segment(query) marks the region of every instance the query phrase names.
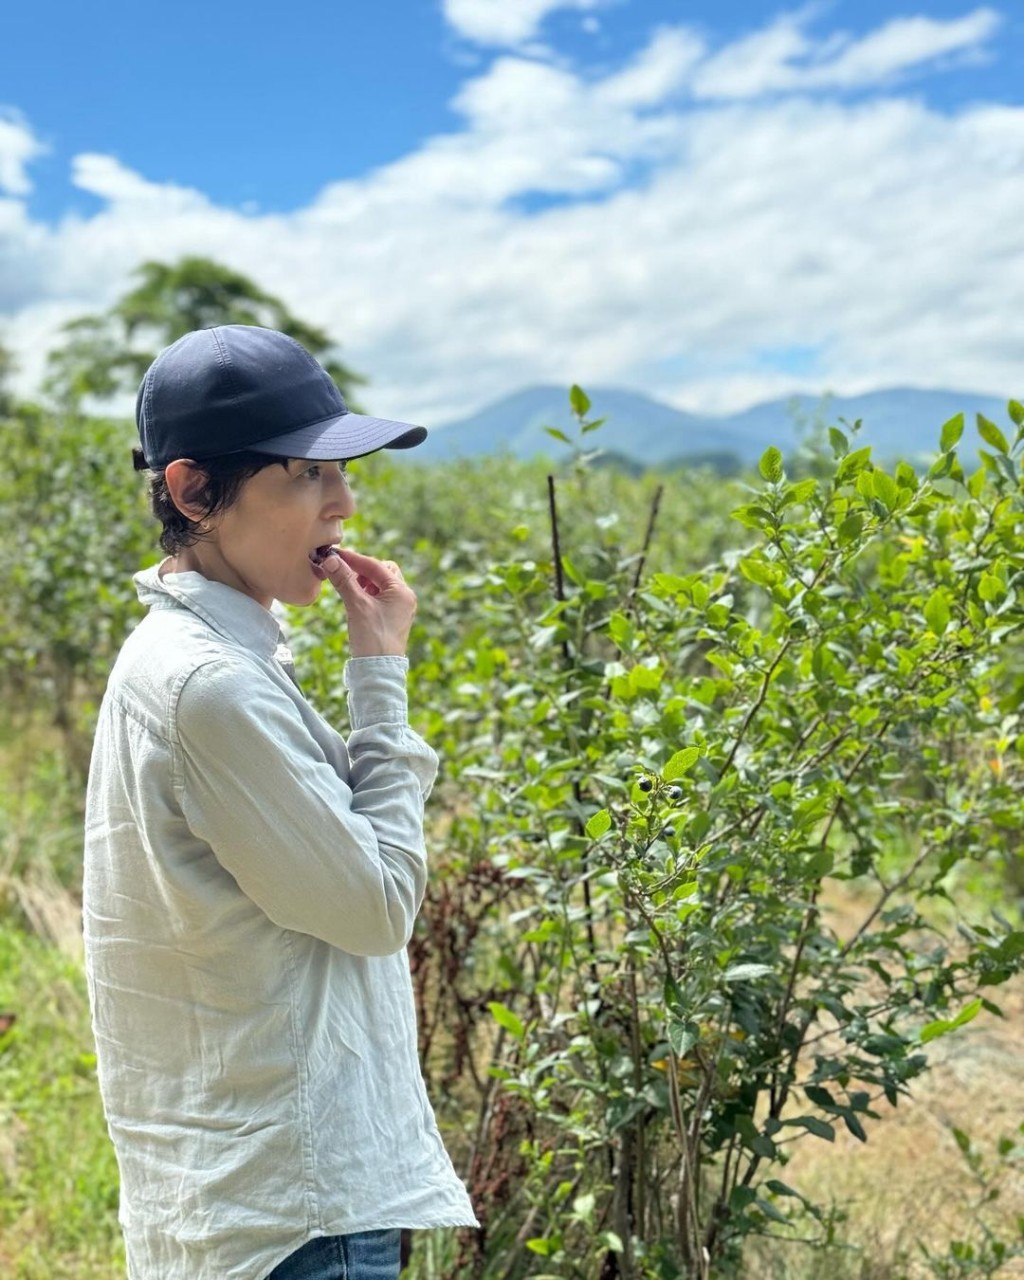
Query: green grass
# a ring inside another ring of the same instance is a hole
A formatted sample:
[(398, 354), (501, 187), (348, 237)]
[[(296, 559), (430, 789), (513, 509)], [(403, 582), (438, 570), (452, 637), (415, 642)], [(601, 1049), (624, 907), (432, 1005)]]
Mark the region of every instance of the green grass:
[(117, 1217), (118, 1188), (116, 1162), (106, 1132), (98, 1094), (84, 978), (79, 964), (43, 941), (6, 922), (0, 932), (0, 1012), (15, 1015), (14, 1024), (0, 1038), (0, 1273), (9, 1280), (119, 1280), (125, 1275)]

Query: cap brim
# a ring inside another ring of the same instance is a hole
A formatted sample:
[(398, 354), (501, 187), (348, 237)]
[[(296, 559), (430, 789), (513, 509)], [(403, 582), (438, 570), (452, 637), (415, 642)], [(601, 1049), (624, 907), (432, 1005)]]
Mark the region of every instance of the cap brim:
[(348, 460), (368, 455), (383, 448), (402, 449), (412, 448), (423, 442), (427, 435), (425, 427), (348, 412), (342, 415), (249, 445), (252, 450), (284, 457), (306, 458), (316, 460)]

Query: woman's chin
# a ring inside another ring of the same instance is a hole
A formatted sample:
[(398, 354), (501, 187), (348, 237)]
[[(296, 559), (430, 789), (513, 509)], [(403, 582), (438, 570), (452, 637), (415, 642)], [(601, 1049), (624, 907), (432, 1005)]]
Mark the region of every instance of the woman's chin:
[(316, 603), (321, 593), (323, 582), (313, 580), (302, 589), (296, 587), (286, 596), (277, 596), (279, 603), (294, 607), (305, 607)]

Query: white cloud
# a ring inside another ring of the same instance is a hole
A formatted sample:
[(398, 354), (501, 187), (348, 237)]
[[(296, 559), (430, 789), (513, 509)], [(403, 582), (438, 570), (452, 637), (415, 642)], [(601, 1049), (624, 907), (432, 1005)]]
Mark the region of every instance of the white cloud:
[(812, 83), (824, 87), (851, 87), (879, 82), (906, 70), (948, 55), (977, 55), (995, 33), (1000, 23), (999, 15), (993, 9), (981, 8), (959, 20), (943, 22), (921, 17), (897, 19), (858, 42), (850, 44), (831, 62), (824, 65)]
[(206, 207), (207, 203), (202, 194), (189, 189), (148, 181), (121, 164), (116, 158), (102, 154), (84, 153), (73, 158), (72, 181), (78, 187), (110, 203), (125, 207), (159, 206), (165, 210), (172, 206), (183, 211), (191, 208)]
[(696, 34), (681, 28), (666, 28), (656, 33), (647, 48), (624, 70), (605, 79), (598, 87), (596, 95), (601, 101), (623, 107), (656, 106), (683, 88), (705, 52), (705, 43)]
[(998, 14), (990, 8), (979, 8), (962, 18), (946, 22), (925, 17), (897, 18), (857, 41), (837, 34), (816, 42), (805, 32), (814, 12), (810, 9), (783, 15), (766, 28), (731, 44), (704, 63), (694, 81), (694, 92), (703, 99), (749, 98), (772, 93), (865, 87), (882, 83), (899, 74), (952, 55), (978, 57), (1001, 23)]
[(593, 10), (607, 0), (443, 0), (443, 12), (448, 23), (460, 36), (480, 45), (498, 47), (520, 47), (534, 36), (549, 13), (561, 9)]
[(28, 176), (28, 167), (32, 160), (43, 154), (46, 149), (29, 128), (17, 115), (0, 109), (0, 195), (23, 196), (31, 192), (31, 183)]
[[(0, 201), (0, 313), (9, 317), (5, 339), (22, 353), (26, 381), (38, 373), (38, 352), (60, 319), (109, 304), (141, 260), (203, 253), (251, 275), (296, 311), (340, 336), (347, 361), (373, 378), (362, 400), (377, 411), (436, 424), (531, 382), (638, 385), (692, 408), (729, 408), (795, 390), (851, 392), (889, 385), (947, 386), (1021, 394), (1015, 301), (1024, 291), (1024, 108), (983, 104), (953, 112), (890, 96), (849, 102), (805, 95), (694, 104), (679, 96), (716, 59), (685, 29), (658, 33), (628, 64), (591, 77), (520, 56), (504, 55), (464, 84), (455, 102), (462, 126), (374, 173), (328, 187), (309, 207), (288, 215), (248, 215), (216, 205), (200, 192), (153, 181), (104, 156), (79, 157), (73, 178), (105, 203), (98, 213), (48, 226), (32, 221), (20, 200)], [(793, 347), (815, 353), (802, 372), (787, 370), (784, 354)], [(870, 36), (828, 51), (829, 65), (872, 44)], [(777, 23), (763, 38), (781, 40)]]

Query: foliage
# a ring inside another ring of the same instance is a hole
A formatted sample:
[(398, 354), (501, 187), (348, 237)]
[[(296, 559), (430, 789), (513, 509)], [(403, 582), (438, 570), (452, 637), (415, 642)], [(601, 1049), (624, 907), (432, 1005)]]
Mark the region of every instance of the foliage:
[[(448, 853), (446, 873), (436, 878), (415, 960), (437, 1093), (447, 1096), (460, 1079), (480, 1095), (467, 1155), (486, 1226), (463, 1250), (460, 1275), (709, 1276), (740, 1266), (745, 1238), (818, 1225), (820, 1242), (834, 1238), (832, 1216), (781, 1176), (796, 1141), (833, 1140), (838, 1124), (859, 1139), (927, 1067), (927, 1044), (996, 1008), (987, 991), (1020, 969), (1024, 932), (999, 916), (964, 924), (952, 942), (935, 929), (935, 902), (953, 909), (961, 869), (1016, 857), (1020, 823), (1020, 682), (1015, 670), (1022, 508), (1017, 467), (1022, 431), (1011, 446), (992, 426), (983, 468), (966, 482), (955, 448), (962, 423), (944, 428), (940, 460), (924, 480), (902, 464), (890, 475), (833, 428), (831, 475), (789, 482), (779, 450), (766, 451), (759, 484), (733, 513), (750, 541), (697, 573), (680, 552), (674, 569), (636, 577), (641, 543), (621, 541), (614, 511), (599, 515), (586, 466), (548, 492), (555, 547), (545, 559), (518, 556), (452, 572), (417, 665), (416, 697), (426, 733), (444, 748), (446, 771), (435, 802)], [(852, 888), (862, 912), (853, 926), (830, 920), (829, 903)], [(587, 410), (578, 399), (581, 463)], [(438, 1053), (437, 1027), (452, 1033)]]
[[(413, 716), (443, 758), (428, 823), (438, 862), (412, 949), (425, 1069), (483, 1218), (482, 1231), (419, 1246), (416, 1275), (476, 1277), (721, 1277), (741, 1273), (751, 1242), (770, 1235), (838, 1247), (839, 1216), (786, 1169), (797, 1143), (832, 1142), (840, 1129), (860, 1141), (926, 1070), (931, 1043), (997, 1011), (993, 989), (1020, 970), (1024, 939), (1012, 902), (979, 905), (978, 885), (1019, 893), (1024, 754), (1021, 656), (1024, 409), (1011, 402), (1008, 430), (982, 419), (982, 466), (969, 477), (957, 452), (962, 420), (946, 423), (932, 472), (879, 468), (848, 427), (793, 460), (770, 448), (748, 486), (698, 471), (635, 477), (603, 465), (588, 397), (574, 387), (575, 438), (557, 432), (567, 457), (557, 469), (510, 461), (422, 467), (380, 455), (352, 467), (368, 508), (349, 529), (357, 545), (400, 561), (421, 600), (410, 654)], [(46, 716), (58, 728), (75, 787), (81, 783), (91, 712), (121, 638), (138, 615), (129, 575), (155, 554), (156, 532), (127, 466), (131, 427), (81, 413), (81, 394), (120, 385), (125, 334), (169, 335), (206, 302), (177, 268), (154, 268), (103, 322), (78, 334), (101, 344), (84, 383), (67, 374), (59, 411), (6, 402), (3, 428), (12, 464), (0, 486), (5, 614), (0, 630), (8, 750)], [(31, 938), (8, 900), (0, 943), (0, 1006), (20, 1015), (0, 1047), (0, 1105), (17, 1143), (0, 1148), (2, 1245), (52, 1231), (77, 1275), (101, 1277), (114, 1242), (112, 1158), (98, 1120), (79, 976)], [(339, 602), (326, 595), (317, 611), (289, 616), (300, 674), (315, 703), (343, 722), (344, 616)], [(30, 794), (4, 833), (7, 878), (28, 874), (17, 841), (44, 843), (38, 789), (66, 810), (68, 789), (42, 767), (17, 772)], [(996, 1227), (925, 1258), (935, 1275), (990, 1274), (1007, 1241)], [(220, 268), (221, 306), (267, 306), (269, 300)], [(63, 1274), (25, 1244), (13, 1275)], [(56, 1175), (55, 1137), (75, 1128), (75, 1154)], [(968, 1141), (965, 1157), (981, 1188), (996, 1176)], [(74, 884), (65, 831), (50, 862)]]
[(6, 712), (16, 720), (46, 715), (64, 736), (69, 765), (79, 773), (87, 759), (90, 711), (97, 699), (111, 661), (137, 613), (130, 577), (144, 560), (153, 558), (153, 533), (138, 482), (128, 480), (132, 439), (124, 423), (51, 414), (27, 404), (1, 425), (8, 465), (0, 476), (0, 591), (7, 605), (0, 620), (0, 656)]

